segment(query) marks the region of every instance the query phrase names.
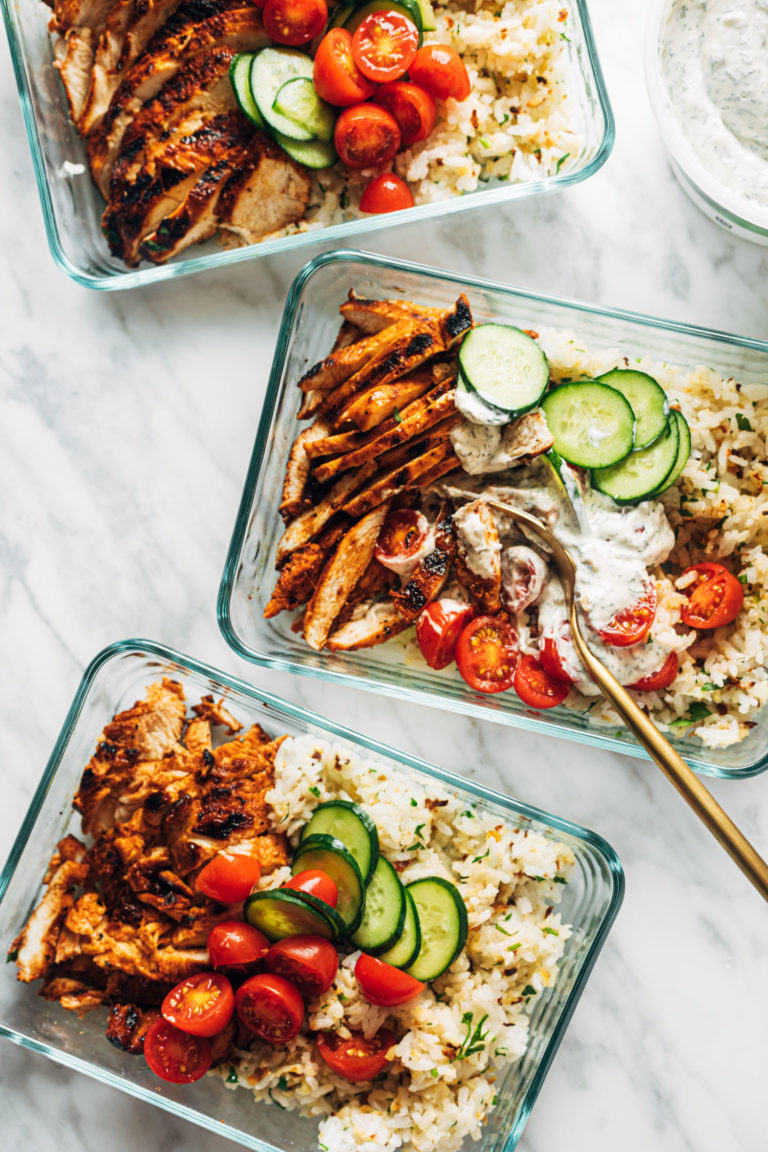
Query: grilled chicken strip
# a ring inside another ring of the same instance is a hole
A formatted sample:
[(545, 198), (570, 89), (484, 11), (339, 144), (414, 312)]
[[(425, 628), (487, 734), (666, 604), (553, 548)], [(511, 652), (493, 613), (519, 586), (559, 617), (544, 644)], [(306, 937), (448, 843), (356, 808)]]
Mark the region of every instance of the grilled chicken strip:
[(419, 306), (409, 301), (387, 300), (369, 300), (355, 296), (354, 290), (350, 290), (348, 299), (340, 308), (341, 315), (365, 333), (375, 333), (381, 331), (390, 325), (404, 319), (439, 321), (444, 314), (442, 309)]
[(333, 632), (328, 638), (326, 646), (330, 651), (352, 651), (377, 645), (384, 642), (408, 628), (411, 622), (403, 617), (391, 603), (377, 602), (369, 606), (365, 614), (346, 623)]
[(501, 548), (498, 530), (492, 513), (487, 504), (481, 499), (464, 505), (454, 513), (453, 519), (457, 540), (455, 567), (460, 584), (470, 592), (481, 611), (495, 614), (501, 610)]
[(90, 84), (95, 51), (115, 0), (59, 0), (53, 6), (55, 13), (50, 27), (61, 34), (54, 48), (55, 66), (59, 71), (67, 97), (71, 120), (76, 123), (84, 108)]
[(332, 526), (316, 541), (312, 541), (292, 553), (281, 570), (277, 584), (264, 611), (264, 618), (271, 618), (286, 610), (290, 611), (309, 601), (315, 589), (317, 582), (330, 553), (334, 549), (349, 526), (349, 522), (345, 519), (342, 523)]
[(422, 559), (402, 588), (392, 594), (393, 605), (401, 619), (407, 624), (413, 623), (427, 604), (438, 597), (445, 584), (451, 564), (455, 558), (456, 544), (450, 506), (445, 502), (439, 511), (435, 527), (435, 541), (433, 550)]
[(350, 421), (364, 432), (378, 426), (411, 403), (444, 381), (454, 382), (456, 375), (456, 366), (437, 362), (420, 367), (395, 381), (383, 385), (375, 384), (353, 397), (337, 414), (337, 422)]

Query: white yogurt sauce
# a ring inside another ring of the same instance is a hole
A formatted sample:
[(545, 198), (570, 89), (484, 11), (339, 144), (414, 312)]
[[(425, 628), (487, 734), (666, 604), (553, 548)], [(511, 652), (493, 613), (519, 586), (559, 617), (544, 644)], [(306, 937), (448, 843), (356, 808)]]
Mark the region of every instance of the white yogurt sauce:
[(768, 0), (671, 0), (660, 30), (660, 62), (662, 77), (673, 118), (707, 172), (726, 188), (752, 202), (768, 206)]
[(465, 561), (470, 571), (481, 578), (493, 580), (499, 574), (501, 545), (497, 534), (491, 535), (487, 530), (476, 508), (470, 504), (460, 508), (454, 513), (453, 518)]

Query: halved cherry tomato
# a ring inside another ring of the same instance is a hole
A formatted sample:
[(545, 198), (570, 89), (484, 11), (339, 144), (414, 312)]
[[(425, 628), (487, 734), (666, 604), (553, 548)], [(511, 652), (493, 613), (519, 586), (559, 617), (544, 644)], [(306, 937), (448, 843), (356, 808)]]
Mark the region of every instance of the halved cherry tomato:
[(306, 999), (312, 999), (328, 990), (333, 983), (338, 969), (338, 955), (332, 943), (323, 937), (307, 934), (286, 937), (273, 944), (267, 955), (265, 963), (269, 971), (284, 977), (294, 983)]
[(165, 1081), (179, 1084), (190, 1083), (202, 1078), (210, 1067), (212, 1059), (211, 1046), (207, 1039), (183, 1032), (160, 1016), (149, 1028), (144, 1039), (144, 1055), (150, 1070)]
[(223, 921), (213, 927), (208, 937), (207, 948), (212, 967), (242, 968), (263, 958), (269, 950), (270, 942), (264, 934), (248, 923), (241, 921)]
[(343, 163), (356, 170), (388, 164), (400, 148), (401, 136), (397, 122), (389, 112), (375, 104), (364, 103), (345, 108), (336, 121), (334, 136), (335, 147)]
[(283, 886), (287, 888), (305, 892), (321, 900), (330, 906), (335, 908), (338, 900), (338, 889), (332, 878), (326, 873), (318, 869), (311, 869), (300, 872)]
[(663, 690), (670, 686), (677, 676), (679, 669), (679, 659), (677, 653), (672, 650), (667, 657), (664, 663), (658, 671), (642, 678), (629, 686), (633, 690), (642, 692)]
[(436, 97), (443, 99), (451, 97), (459, 101), (465, 100), (470, 94), (471, 86), (467, 70), (460, 56), (450, 47), (440, 44), (429, 44), (419, 49), (409, 69), (410, 80)]
[(317, 1034), (317, 1045), (320, 1056), (335, 1074), (352, 1082), (358, 1082), (372, 1079), (384, 1069), (387, 1063), (386, 1054), (396, 1042), (396, 1037), (387, 1029), (380, 1029), (372, 1038), (366, 1039), (362, 1033), (355, 1032), (348, 1038), (343, 1038), (337, 1033), (321, 1032)]
[(429, 667), (439, 670), (450, 665), (454, 660), (457, 640), (465, 627), (474, 616), (474, 606), (457, 601), (446, 599), (434, 601), (425, 607), (418, 618), (416, 625), (416, 637), (421, 653)]
[(198, 889), (211, 898), (223, 903), (235, 903), (246, 899), (260, 879), (261, 869), (259, 861), (250, 854), (233, 849), (219, 852), (199, 873), (196, 882)]
[(571, 678), (568, 674), (557, 646), (556, 639), (548, 636), (543, 638), (540, 645), (539, 660), (543, 669), (551, 676), (557, 679), (570, 682)]
[(389, 513), (379, 533), (374, 552), (376, 559), (381, 563), (396, 570), (415, 556), (423, 546), (429, 532), (429, 523), (422, 513), (408, 509), (401, 509)]
[(500, 617), (480, 616), (470, 622), (462, 631), (456, 645), (455, 656), (459, 672), (472, 689), (488, 693), (504, 691), (512, 685), (519, 657), (519, 651), (516, 631), (509, 622)]
[(400, 81), (383, 85), (374, 95), (375, 102), (386, 108), (394, 117), (400, 126), (402, 138), (402, 146), (407, 149), (411, 144), (427, 138), (432, 131), (436, 122), (437, 110), (433, 96), (423, 88), (409, 82)]
[(744, 590), (738, 579), (723, 566), (713, 562), (704, 562), (688, 568), (681, 575), (696, 574), (696, 580), (685, 589), (689, 597), (688, 603), (681, 609), (681, 616), (684, 624), (689, 627), (703, 630), (716, 628), (729, 624), (735, 619), (742, 607), (744, 598)]
[(407, 184), (397, 176), (392, 173), (382, 173), (367, 185), (362, 194), (359, 205), (360, 211), (373, 214), (380, 214), (405, 209), (414, 206), (414, 197)]
[(419, 34), (415, 22), (394, 10), (384, 10), (369, 14), (355, 30), (352, 41), (352, 52), (359, 69), (369, 79), (379, 83), (384, 83), (396, 80), (405, 74), (417, 54)]
[(655, 586), (649, 581), (642, 597), (628, 607), (619, 611), (612, 617), (607, 626), (599, 631), (601, 638), (609, 645), (621, 647), (630, 646), (638, 643), (646, 637), (654, 620), (657, 604)]
[(306, 44), (322, 32), (327, 22), (328, 14), (325, 0), (267, 0), (263, 10), (263, 21), (266, 32), (275, 42), (282, 45), (295, 46)]
[(355, 104), (369, 98), (377, 87), (361, 73), (354, 60), (352, 53), (352, 36), (345, 28), (333, 28), (322, 39), (315, 55), (313, 71), (313, 81), (317, 92), (320, 97), (333, 105), (342, 107)]
[(261, 1039), (276, 1046), (289, 1044), (299, 1032), (304, 1016), (304, 1007), (301, 995), (295, 986), (280, 975), (269, 973), (260, 973), (247, 980), (235, 993), (235, 1009), (242, 1022)]
[(234, 1006), (234, 996), (230, 981), (221, 973), (212, 972), (193, 975), (178, 983), (164, 998), (161, 1007), (162, 1016), (181, 1031), (197, 1036), (210, 1037), (223, 1029), (232, 1017)]
[(426, 985), (398, 968), (362, 952), (355, 966), (355, 976), (364, 997), (373, 1005), (390, 1007), (403, 1004), (413, 999), (423, 991)]
[(532, 656), (526, 654), (521, 657), (514, 675), (514, 688), (521, 700), (530, 707), (541, 709), (555, 707), (564, 701), (570, 689), (569, 683), (562, 679), (551, 676), (544, 668), (541, 663)]

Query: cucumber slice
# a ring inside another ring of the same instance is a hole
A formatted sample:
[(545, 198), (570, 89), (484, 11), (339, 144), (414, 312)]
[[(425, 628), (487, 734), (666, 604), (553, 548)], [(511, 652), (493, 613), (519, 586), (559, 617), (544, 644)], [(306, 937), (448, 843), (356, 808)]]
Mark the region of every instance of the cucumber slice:
[(459, 354), (459, 363), (463, 378), (469, 388), (477, 392), (486, 404), (508, 413), (509, 417), (521, 414), (537, 406), (547, 387), (549, 379), (549, 366), (545, 354), (536, 342), (520, 329), (502, 324), (490, 323), (474, 327), (463, 340)]
[(278, 940), (288, 936), (304, 934), (316, 934), (332, 941), (345, 933), (345, 924), (335, 910), (318, 899), (306, 893), (285, 889), (274, 889), (256, 892), (247, 898), (244, 907), (244, 917), (247, 922), (261, 931), (271, 940)]
[(424, 31), (432, 31), (436, 30), (436, 25), (433, 7), (430, 0), (417, 0), (421, 15), (422, 27)]
[(313, 60), (305, 53), (289, 47), (268, 47), (256, 54), (252, 62), (250, 76), (250, 86), (253, 99), (266, 124), (275, 131), (292, 140), (306, 141), (313, 139), (313, 133), (299, 126), (293, 121), (274, 110), (275, 99), (279, 91), (287, 81), (300, 77), (311, 79), (313, 74)]
[(440, 877), (428, 877), (410, 883), (406, 889), (413, 898), (421, 931), (421, 945), (415, 960), (406, 968), (409, 974), (422, 981), (431, 981), (443, 973), (453, 961), (465, 945), (468, 932), (468, 922), (466, 909), (463, 899), (455, 886)]
[(630, 403), (616, 389), (593, 381), (582, 381), (558, 386), (547, 395), (542, 404), (549, 428), (554, 438), (554, 449), (569, 463), (588, 468), (603, 468), (617, 463), (633, 451), (635, 419)]
[(419, 0), (368, 0), (360, 6), (355, 7), (343, 24), (353, 37), (356, 30), (365, 18), (373, 13), (384, 11), (393, 11), (410, 19), (415, 25), (418, 31), (418, 45), (421, 46), (423, 38), (423, 30), (422, 11)]
[(677, 458), (671, 472), (665, 479), (662, 485), (651, 494), (651, 498), (655, 497), (675, 483), (679, 477), (690, 455), (691, 447), (691, 435), (689, 426), (685, 418), (679, 410), (672, 409), (669, 418), (677, 423), (679, 438)]
[(364, 915), (358, 928), (351, 938), (352, 943), (367, 952), (377, 955), (392, 946), (399, 938), (402, 932), (406, 913), (405, 890), (394, 867), (381, 855), (366, 890)]
[(258, 127), (264, 127), (264, 120), (253, 97), (250, 84), (250, 76), (252, 64), (257, 53), (241, 53), (234, 57), (231, 63), (229, 73), (230, 79), (238, 105), (247, 118)]
[(615, 369), (595, 378), (598, 382), (606, 384), (620, 392), (628, 401), (635, 415), (635, 450), (641, 449), (650, 445), (666, 430), (669, 418), (669, 404), (667, 395), (655, 379), (643, 372), (627, 369)]
[(331, 106), (319, 97), (312, 80), (306, 77), (295, 77), (282, 85), (278, 92), (273, 105), (273, 111), (291, 120), (299, 127), (311, 133), (312, 137), (328, 143), (333, 137), (336, 117)]
[(466, 419), (473, 423), (497, 426), (506, 425), (510, 420), (510, 414), (485, 402), (477, 392), (470, 389), (459, 369), (455, 390), (455, 401), (456, 407)]
[(341, 841), (351, 854), (357, 864), (365, 884), (370, 884), (379, 858), (379, 843), (377, 830), (374, 822), (363, 809), (351, 801), (335, 800), (318, 805), (302, 831), (300, 838), (301, 843), (311, 835), (323, 834), (335, 837)]
[(616, 465), (602, 469), (592, 470), (592, 482), (594, 487), (609, 496), (618, 504), (633, 504), (648, 498), (665, 486), (666, 482), (677, 462), (680, 437), (677, 420), (670, 420), (667, 431), (651, 446), (633, 453)]
[(338, 890), (338, 899), (335, 911), (344, 923), (344, 935), (349, 935), (357, 929), (362, 919), (365, 903), (365, 889), (360, 870), (352, 854), (340, 840), (330, 835), (313, 834), (301, 842), (296, 852), (292, 866), (292, 876), (308, 869), (319, 869), (327, 873), (334, 881)]
[(406, 968), (415, 961), (421, 946), (421, 931), (414, 901), (410, 892), (405, 887), (405, 915), (402, 932), (398, 940), (387, 950), (379, 955), (380, 959), (399, 968)]
[(317, 140), (301, 141), (290, 138), (276, 131), (274, 135), (276, 141), (292, 159), (311, 169), (320, 169), (329, 167), (337, 162), (338, 156), (332, 143)]

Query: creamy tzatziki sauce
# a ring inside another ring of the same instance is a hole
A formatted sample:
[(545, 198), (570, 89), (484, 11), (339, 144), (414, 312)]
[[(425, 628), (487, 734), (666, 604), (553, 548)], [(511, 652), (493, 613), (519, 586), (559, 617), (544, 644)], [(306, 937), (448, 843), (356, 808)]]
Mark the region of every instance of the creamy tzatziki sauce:
[(673, 118), (707, 172), (726, 188), (748, 200), (768, 207), (768, 0), (670, 0), (660, 28), (659, 57), (662, 79)]
[(498, 538), (490, 538), (479, 514), (471, 505), (465, 505), (454, 513), (453, 520), (462, 548), (467, 567), (476, 575), (483, 579), (493, 579), (499, 563), (500, 543)]

